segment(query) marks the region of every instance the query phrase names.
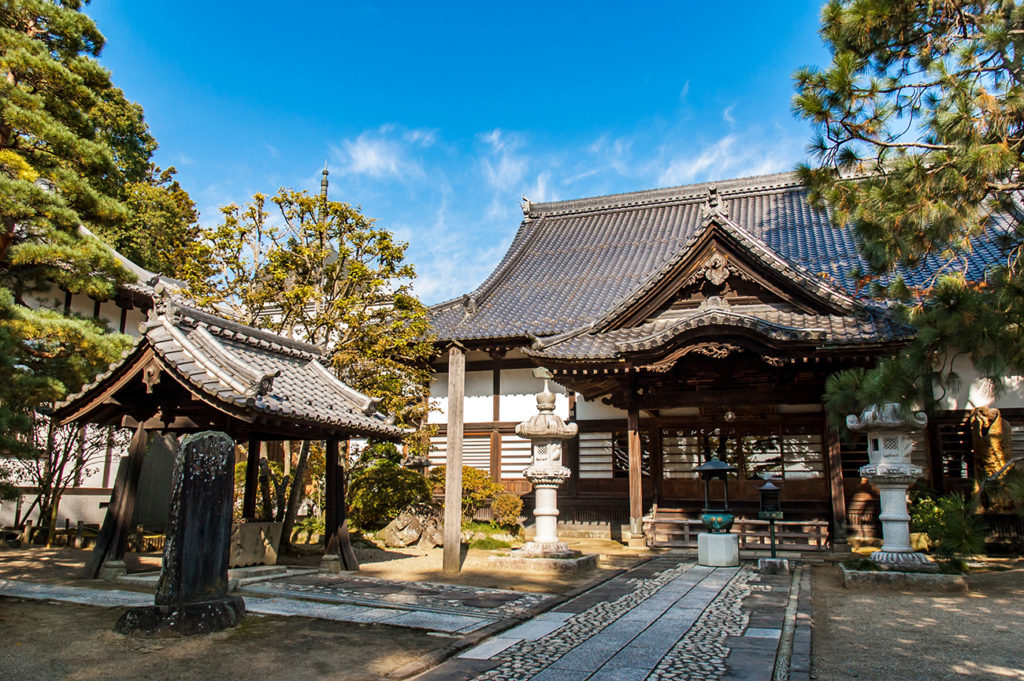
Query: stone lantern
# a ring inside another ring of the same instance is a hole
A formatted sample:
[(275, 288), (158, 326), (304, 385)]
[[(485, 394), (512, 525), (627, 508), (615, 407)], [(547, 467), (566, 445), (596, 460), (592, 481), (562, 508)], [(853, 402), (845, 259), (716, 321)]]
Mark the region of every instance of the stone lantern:
[(554, 558), (569, 558), (578, 556), (579, 552), (571, 550), (564, 542), (560, 542), (557, 535), (557, 490), (570, 475), (570, 470), (562, 465), (562, 441), (576, 436), (579, 427), (575, 424), (567, 424), (554, 412), (556, 397), (549, 389), (550, 373), (543, 368), (534, 371), (536, 377), (544, 379), (544, 390), (536, 395), (538, 413), (526, 421), (517, 425), (515, 431), (520, 437), (531, 440), (532, 464), (523, 471), (523, 475), (533, 486), (535, 493), (535, 507), (534, 511), (536, 532), (534, 540), (525, 544), (518, 554), (527, 557)]
[(921, 430), (927, 423), (926, 414), (919, 412), (907, 418), (901, 415), (898, 403), (868, 406), (859, 417), (852, 414), (847, 416), (847, 425), (851, 431), (867, 433), (869, 463), (860, 468), (860, 474), (879, 490), (880, 504), (880, 518), (883, 530), (883, 547), (869, 557), (884, 567), (926, 569), (938, 569), (926, 555), (914, 551), (910, 544), (909, 517), (907, 509), (907, 488), (923, 475), (921, 467), (911, 463), (911, 453), (914, 442), (911, 433)]

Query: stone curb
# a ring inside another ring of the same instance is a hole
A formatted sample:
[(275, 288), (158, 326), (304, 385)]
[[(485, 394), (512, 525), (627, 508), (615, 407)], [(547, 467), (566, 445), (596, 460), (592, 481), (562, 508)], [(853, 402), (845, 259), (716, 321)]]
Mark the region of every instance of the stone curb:
[(843, 587), (848, 588), (885, 588), (914, 591), (930, 591), (964, 593), (968, 591), (967, 581), (964, 575), (904, 572), (894, 571), (873, 571), (853, 570), (840, 563)]
[(557, 595), (513, 617), (503, 619), (475, 631), (445, 647), (424, 654), (387, 674), (386, 678), (400, 681), (430, 670), (456, 654), (469, 648), (492, 636), (507, 630), (554, 608), (568, 601), (652, 560), (653, 556), (644, 559), (628, 568), (616, 569), (566, 593)]

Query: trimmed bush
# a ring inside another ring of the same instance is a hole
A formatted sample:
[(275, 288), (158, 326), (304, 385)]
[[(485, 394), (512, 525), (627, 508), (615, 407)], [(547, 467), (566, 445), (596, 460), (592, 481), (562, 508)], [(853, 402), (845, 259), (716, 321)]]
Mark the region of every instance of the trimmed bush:
[(519, 518), (522, 512), (523, 506), (523, 500), (518, 496), (507, 492), (503, 492), (496, 495), (491, 502), (491, 508), (494, 524), (500, 527), (511, 529), (516, 529), (519, 523)]
[(383, 528), (400, 513), (403, 508), (415, 503), (425, 503), (431, 501), (431, 488), (426, 478), (418, 473), (398, 466), (388, 462), (360, 471), (352, 480), (349, 487), (349, 518), (353, 524), (363, 529), (372, 530)]
[[(478, 510), (489, 500), (503, 492), (502, 486), (496, 482), (484, 471), (468, 466), (463, 466), (462, 481), (462, 512), (465, 520), (472, 520)], [(428, 476), (429, 484), (443, 493), (446, 481), (445, 466), (439, 466), (432, 469)]]
[(976, 514), (977, 506), (975, 501), (957, 493), (953, 493), (938, 497), (923, 496), (914, 499), (911, 505), (911, 531), (925, 531), (931, 539), (935, 553), (945, 556), (957, 556), (983, 553), (986, 528), (984, 521)]

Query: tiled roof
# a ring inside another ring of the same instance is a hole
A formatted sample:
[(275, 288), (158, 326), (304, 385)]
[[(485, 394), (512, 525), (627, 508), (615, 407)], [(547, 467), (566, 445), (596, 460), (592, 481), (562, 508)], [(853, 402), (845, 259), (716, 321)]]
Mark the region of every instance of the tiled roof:
[(856, 344), (898, 341), (911, 337), (912, 330), (893, 321), (889, 316), (868, 310), (852, 315), (817, 315), (783, 311), (764, 305), (721, 309), (695, 310), (673, 317), (654, 320), (635, 327), (603, 332), (583, 330), (539, 340), (524, 351), (531, 356), (556, 360), (617, 359), (629, 354), (659, 348), (684, 335), (709, 327), (744, 329), (771, 342), (808, 344), (820, 349), (837, 348)]
[(121, 360), (80, 392), (54, 407), (57, 414), (73, 412), (75, 403), (86, 401), (147, 345), (151, 347), (163, 367), (207, 402), (252, 420), (268, 417), (301, 424), (333, 428), (361, 435), (398, 438), (405, 434), (375, 409), (376, 401), (345, 385), (324, 366), (325, 359), (318, 347), (230, 321), (175, 302), (161, 304), (148, 320), (140, 325), (142, 335)]
[[(483, 284), (465, 296), (431, 307), (430, 318), (437, 337), (444, 340), (518, 339), (562, 334), (598, 322), (679, 255), (702, 226), (701, 208), (710, 187), (716, 185), (733, 221), (752, 242), (789, 267), (825, 284), (838, 294), (863, 299), (865, 295), (850, 274), (855, 269), (866, 271), (851, 228), (833, 228), (826, 212), (815, 210), (807, 202), (806, 191), (791, 172), (764, 176), (560, 202), (529, 204), (526, 216), (505, 257)], [(928, 258), (915, 271), (899, 271), (911, 286), (927, 285), (948, 263), (936, 255)], [(973, 244), (977, 254), (966, 274), (969, 278), (982, 279), (984, 263), (996, 262), (1001, 253), (991, 240)]]

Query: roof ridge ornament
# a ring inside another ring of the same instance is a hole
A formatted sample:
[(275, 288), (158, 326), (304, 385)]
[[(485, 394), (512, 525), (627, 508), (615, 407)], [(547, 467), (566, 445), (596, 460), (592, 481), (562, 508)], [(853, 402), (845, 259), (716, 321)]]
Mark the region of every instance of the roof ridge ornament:
[(716, 185), (710, 185), (707, 189), (707, 195), (704, 202), (701, 206), (701, 214), (702, 222), (706, 224), (717, 219), (729, 220), (729, 213), (728, 206), (723, 200)]
[(522, 210), (524, 217), (530, 218), (530, 213), (533, 203), (524, 193), (521, 197), (520, 206)]

